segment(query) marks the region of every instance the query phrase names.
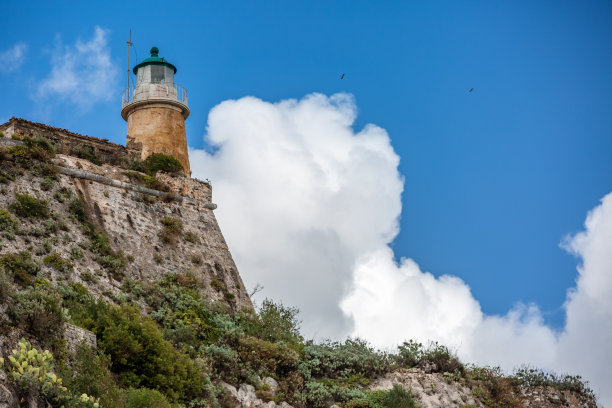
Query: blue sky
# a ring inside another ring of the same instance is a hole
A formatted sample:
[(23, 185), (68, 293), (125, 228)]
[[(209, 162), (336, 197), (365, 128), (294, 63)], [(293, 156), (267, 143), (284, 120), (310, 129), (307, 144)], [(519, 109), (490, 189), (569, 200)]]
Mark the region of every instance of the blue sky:
[[(223, 101), (251, 95), (270, 102), (303, 97), (316, 91), (329, 96), (342, 91), (354, 95), (358, 115), (353, 127), (356, 132), (369, 122), (385, 129), (400, 160), (399, 171), (404, 178), (400, 232), (391, 245), (396, 258), (413, 258), (423, 271), (457, 276), (467, 283), (486, 315), (503, 315), (519, 302), (537, 304), (547, 325), (559, 330), (564, 326), (566, 291), (575, 284), (577, 259), (558, 246), (565, 236), (582, 231), (585, 217), (612, 188), (612, 4), (603, 1), (425, 2), (312, 1), (308, 2), (106, 2), (104, 6), (91, 2), (32, 2), (4, 1), (0, 41), (1, 122), (13, 115), (124, 144), (126, 125), (120, 116), (121, 92), (126, 82), (126, 40), (131, 27), (135, 49), (131, 54), (131, 65), (147, 57), (150, 46), (159, 46), (161, 55), (178, 67), (176, 81), (188, 88), (191, 116), (186, 123), (189, 146), (214, 152), (204, 141), (209, 111)], [(91, 90), (76, 96), (43, 86), (52, 73), (54, 60), (92, 39), (96, 26), (106, 31), (104, 47), (110, 57), (103, 82), (90, 78)]]
[[(557, 246), (564, 235), (580, 230), (587, 210), (612, 188), (612, 47), (612, 8), (608, 2), (354, 2), (237, 2), (181, 3), (168, 7), (166, 2), (92, 4), (7, 1), (2, 8), (12, 17), (3, 21), (0, 51), (24, 41), (28, 47), (22, 67), (0, 77), (4, 94), (0, 104), (0, 121), (15, 115), (124, 144), (126, 126), (119, 114), (121, 89), (126, 85), (126, 40), (131, 27), (136, 51), (131, 60), (146, 58), (152, 44), (179, 69), (176, 80), (188, 89), (192, 114), (187, 123), (188, 142), (192, 147), (202, 147), (208, 111), (223, 100), (253, 95), (268, 101), (301, 97), (314, 91), (329, 95), (341, 91), (353, 93), (360, 111), (354, 128), (373, 122), (387, 130), (401, 159), (400, 172), (406, 177), (400, 233), (392, 246), (397, 256), (412, 256), (424, 268), (437, 274), (452, 273), (466, 280), (488, 313), (503, 313), (518, 301), (538, 303), (552, 324), (562, 324), (561, 305), (575, 278), (576, 261)], [(96, 25), (108, 30), (112, 62), (121, 69), (118, 80), (108, 85), (115, 97), (100, 102), (83, 112), (67, 101), (37, 100), (34, 83), (47, 75), (58, 39), (65, 45), (90, 38)]]

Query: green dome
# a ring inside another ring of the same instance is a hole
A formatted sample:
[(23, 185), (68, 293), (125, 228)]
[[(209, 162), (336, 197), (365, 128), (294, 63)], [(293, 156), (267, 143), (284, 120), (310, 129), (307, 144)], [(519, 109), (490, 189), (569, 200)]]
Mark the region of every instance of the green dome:
[(162, 58), (159, 58), (159, 48), (153, 46), (150, 51), (151, 57), (147, 58), (133, 68), (133, 73), (136, 74), (138, 69), (144, 66), (149, 65), (163, 65), (168, 67), (172, 69), (176, 74), (177, 68), (173, 65), (166, 61)]

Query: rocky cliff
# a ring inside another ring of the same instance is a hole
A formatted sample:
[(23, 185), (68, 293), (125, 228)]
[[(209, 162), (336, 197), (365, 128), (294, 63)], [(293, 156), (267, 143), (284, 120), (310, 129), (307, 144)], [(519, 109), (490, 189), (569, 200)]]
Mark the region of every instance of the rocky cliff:
[[(29, 247), (42, 254), (53, 253), (62, 258), (71, 259), (72, 268), (69, 274), (60, 273), (52, 265), (42, 264), (40, 274), (52, 281), (67, 280), (81, 283), (94, 294), (109, 297), (120, 295), (124, 278), (152, 282), (169, 273), (191, 274), (200, 282), (202, 292), (213, 301), (223, 302), (235, 311), (243, 308), (252, 309), (251, 303), (214, 215), (216, 204), (212, 203), (212, 188), (209, 183), (190, 178), (179, 173), (160, 174), (155, 178), (153, 188), (146, 187), (148, 177), (151, 185), (152, 179), (145, 174), (108, 164), (97, 165), (85, 159), (57, 154), (49, 165), (54, 166), (48, 170), (52, 176), (42, 174), (38, 168), (30, 169), (19, 168), (18, 173), (13, 175), (16, 165), (6, 158), (3, 171), (5, 180), (0, 197), (0, 208), (7, 209), (19, 194), (32, 196), (46, 203), (50, 219), (22, 219), (17, 233), (5, 244), (0, 253), (26, 251)], [(69, 208), (69, 201), (81, 197), (92, 220), (108, 235), (110, 244), (115, 251), (121, 252), (126, 264), (119, 273), (112, 273), (100, 263), (98, 258), (80, 247), (87, 248), (89, 240)], [(169, 228), (163, 224), (168, 220), (177, 222), (176, 237), (162, 235)], [(60, 224), (65, 231), (47, 232), (44, 226)], [(21, 142), (10, 139), (0, 140), (5, 146), (20, 146)], [(82, 251), (84, 256), (75, 258), (72, 251)]]
[(508, 376), (495, 369), (465, 366), (446, 348), (436, 343), (426, 346), (411, 341), (399, 346), (396, 352), (381, 352), (358, 339), (318, 343), (301, 338), (297, 310), (267, 300), (255, 312), (214, 215), (211, 184), (171, 171), (155, 171), (159, 167), (172, 169), (172, 158), (161, 157), (159, 163), (135, 163), (124, 147), (21, 120), (14, 120), (0, 128), (15, 133), (13, 137), (0, 137), (0, 355), (0, 407), (129, 408), (266, 408), (544, 407), (596, 407), (595, 400), (587, 385), (577, 376), (557, 376), (536, 370), (524, 370)]

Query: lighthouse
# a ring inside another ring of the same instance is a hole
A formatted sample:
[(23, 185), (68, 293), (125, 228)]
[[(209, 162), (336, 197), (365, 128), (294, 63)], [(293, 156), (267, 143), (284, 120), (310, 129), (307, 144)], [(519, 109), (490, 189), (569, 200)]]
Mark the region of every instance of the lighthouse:
[(182, 164), (184, 172), (189, 175), (190, 171), (185, 126), (185, 121), (190, 114), (186, 90), (173, 80), (178, 68), (160, 56), (158, 47), (151, 47), (150, 56), (134, 67), (133, 72), (136, 76), (136, 83), (124, 90), (122, 97), (122, 106), (121, 115), (127, 122), (127, 147), (141, 151), (141, 159), (145, 159), (152, 154), (160, 153), (172, 156)]

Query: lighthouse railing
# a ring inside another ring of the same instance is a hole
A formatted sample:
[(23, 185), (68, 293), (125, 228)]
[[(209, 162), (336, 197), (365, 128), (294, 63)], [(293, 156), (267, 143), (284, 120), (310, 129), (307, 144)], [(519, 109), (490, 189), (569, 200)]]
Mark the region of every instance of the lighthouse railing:
[(122, 108), (133, 102), (155, 99), (167, 99), (177, 101), (186, 105), (188, 105), (188, 95), (186, 89), (177, 83), (163, 82), (140, 82), (124, 89), (122, 96)]

